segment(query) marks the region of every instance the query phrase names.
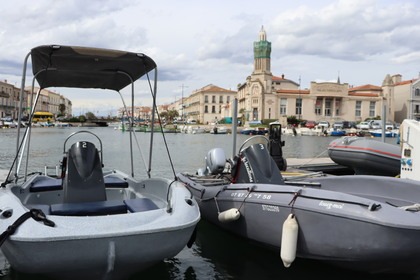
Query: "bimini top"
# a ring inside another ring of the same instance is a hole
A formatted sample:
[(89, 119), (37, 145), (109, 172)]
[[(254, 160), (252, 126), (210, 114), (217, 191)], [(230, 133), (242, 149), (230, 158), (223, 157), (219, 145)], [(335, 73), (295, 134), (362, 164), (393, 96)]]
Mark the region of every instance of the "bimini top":
[(134, 81), (156, 68), (155, 62), (149, 57), (141, 53), (134, 53), (123, 51), (95, 48), (72, 46), (46, 45), (36, 47), (31, 50), (32, 69), (35, 77), (41, 88), (56, 87), (88, 88), (111, 89), (119, 91)]

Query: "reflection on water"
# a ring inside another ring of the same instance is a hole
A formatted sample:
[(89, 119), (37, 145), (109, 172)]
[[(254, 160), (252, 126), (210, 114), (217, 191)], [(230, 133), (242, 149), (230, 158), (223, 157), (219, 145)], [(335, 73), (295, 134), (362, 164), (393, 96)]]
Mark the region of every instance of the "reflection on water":
[[(318, 262), (298, 260), (288, 269), (284, 268), (278, 252), (269, 250), (227, 233), (204, 221), (199, 222), (196, 243), (190, 248), (186, 248), (173, 258), (161, 262), (147, 270), (132, 276), (130, 280), (141, 279), (246, 279), (281, 279), (285, 280), (292, 279), (338, 279), (342, 280), (353, 279), (420, 279), (412, 276), (392, 275), (370, 275), (338, 269)], [(165, 134), (175, 172), (183, 171), (194, 172), (199, 168), (204, 167), (204, 157), (211, 148), (219, 147), (224, 149), (227, 157), (231, 157), (233, 152), (232, 135), (197, 134)], [(28, 167), (29, 171), (43, 171), (44, 165), (56, 166), (62, 158), (64, 150), (64, 142), (68, 135), (81, 128), (34, 128), (31, 145), (30, 161)], [(105, 168), (110, 169), (116, 168), (129, 172), (130, 164), (128, 148), (130, 144), (129, 133), (109, 128), (85, 128), (101, 137), (103, 144), (103, 152)], [(315, 157), (326, 157), (328, 144), (336, 138), (329, 137), (284, 135), (285, 145), (283, 152), (286, 158)], [(173, 179), (174, 175), (167, 156), (163, 138), (159, 134), (155, 134), (152, 167), (152, 177), (160, 176)], [(150, 133), (137, 132), (136, 137), (132, 139), (133, 145), (141, 147), (142, 152), (136, 152), (134, 169), (136, 177), (146, 177), (146, 170), (149, 153)], [(1, 130), (0, 135), (0, 169), (8, 169), (13, 161), (16, 144), (16, 130)], [(47, 279), (40, 277), (18, 273), (7, 268), (4, 258), (0, 257), (0, 279), (4, 280), (29, 279)], [(87, 134), (74, 137), (74, 141), (81, 139), (91, 141), (98, 147), (97, 140)], [(250, 136), (237, 134), (236, 150)], [(386, 142), (395, 143), (396, 139), (390, 137)], [(67, 148), (74, 142), (68, 141)]]

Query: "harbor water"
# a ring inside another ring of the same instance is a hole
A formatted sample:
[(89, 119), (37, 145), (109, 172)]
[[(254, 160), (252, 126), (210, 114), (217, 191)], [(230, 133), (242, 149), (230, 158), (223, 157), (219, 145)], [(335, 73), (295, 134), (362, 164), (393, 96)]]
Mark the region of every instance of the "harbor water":
[[(198, 225), (196, 243), (190, 248), (186, 248), (173, 258), (167, 259), (144, 271), (133, 275), (130, 279), (255, 279), (263, 280), (274, 279), (338, 279), (342, 280), (359, 279), (420, 279), (420, 275), (373, 275), (340, 269), (321, 262), (297, 259), (290, 268), (284, 268), (278, 251), (273, 251), (227, 233), (203, 220)], [(34, 128), (32, 132), (28, 167), (17, 159), (21, 171), (27, 168), (28, 172), (44, 171), (44, 166), (57, 166), (63, 156), (63, 152), (71, 146), (72, 140), (63, 146), (67, 136), (76, 131), (83, 130), (96, 134), (102, 141), (103, 158), (105, 169), (118, 169), (130, 173), (131, 166), (128, 148), (131, 142), (133, 146), (141, 148), (141, 152), (136, 152), (134, 160), (134, 175), (138, 178), (147, 178), (146, 171), (149, 167), (148, 160), (152, 156), (151, 173), (152, 177), (174, 178), (177, 172), (194, 172), (199, 168), (204, 167), (204, 157), (211, 148), (219, 147), (224, 149), (227, 157), (231, 157), (233, 153), (232, 135), (192, 134), (169, 133), (163, 138), (161, 134), (155, 134), (152, 155), (149, 149), (150, 133), (137, 132), (130, 142), (130, 134), (110, 127), (90, 128), (72, 127), (68, 128)], [(283, 149), (285, 158), (306, 158), (327, 157), (327, 147), (334, 137), (283, 135), (285, 145)], [(5, 129), (0, 131), (0, 170), (9, 169), (14, 159), (16, 148), (16, 129)], [(47, 279), (44, 277), (19, 273), (10, 268), (3, 256), (0, 256), (0, 280), (19, 279)], [(250, 136), (237, 134), (236, 150)], [(88, 140), (100, 146), (95, 137), (87, 133)], [(396, 143), (396, 138), (386, 138), (387, 143)], [(170, 158), (168, 158), (165, 141), (169, 150)], [(326, 229), (326, 234), (333, 229), (333, 224), (331, 229)]]

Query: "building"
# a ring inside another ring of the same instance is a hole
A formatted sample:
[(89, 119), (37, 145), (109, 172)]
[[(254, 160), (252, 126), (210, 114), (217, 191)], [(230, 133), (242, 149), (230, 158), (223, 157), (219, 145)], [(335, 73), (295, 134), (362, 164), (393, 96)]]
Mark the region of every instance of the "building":
[(396, 75), (391, 78), (388, 74), (381, 87), (370, 84), (356, 87), (349, 86), (349, 83), (340, 83), (340, 76), (336, 81), (322, 82), (311, 82), (309, 89), (301, 89), (300, 84), (290, 79), (286, 79), (284, 74), (280, 77), (274, 76), (271, 72), (271, 43), (267, 41), (266, 31), (262, 27), (259, 33), (259, 41), (254, 42), (254, 68), (252, 74), (247, 77), (246, 82), (238, 86), (238, 112), (247, 121), (266, 120), (274, 120), (292, 116), (302, 120), (327, 121), (332, 122), (341, 120), (354, 121), (360, 121), (370, 118), (382, 117), (385, 113), (386, 120), (391, 121), (397, 120), (400, 122), (408, 116), (403, 107), (408, 107), (399, 103), (406, 104), (410, 96), (405, 97), (410, 91), (407, 83), (401, 82), (401, 75)]
[[(55, 92), (46, 89), (42, 89), (39, 96), (37, 103), (35, 107), (35, 111), (49, 112), (55, 115), (55, 117), (63, 115), (67, 117), (72, 116), (72, 102), (65, 97)], [(30, 113), (30, 109), (35, 103), (36, 96), (39, 90), (39, 87), (34, 87), (34, 92), (31, 91), (32, 87), (26, 87), (25, 89), (27, 92), (28, 97), (27, 102), (27, 109), (26, 114)]]
[(419, 78), (413, 82), (411, 86), (411, 96), (409, 100), (409, 119), (413, 119), (420, 120), (420, 78)]
[[(5, 117), (9, 118), (16, 119), (18, 118), (19, 106), (19, 101), (20, 89), (8, 83), (7, 84), (7, 80), (3, 80), (5, 81), (0, 81), (0, 118), (5, 118)], [(22, 97), (26, 98), (26, 94)]]
[(237, 92), (235, 91), (225, 89), (212, 84), (209, 85), (194, 91), (183, 101), (183, 113), (186, 120), (194, 120), (200, 123), (204, 124), (216, 122), (225, 117), (231, 117), (230, 103), (236, 98)]

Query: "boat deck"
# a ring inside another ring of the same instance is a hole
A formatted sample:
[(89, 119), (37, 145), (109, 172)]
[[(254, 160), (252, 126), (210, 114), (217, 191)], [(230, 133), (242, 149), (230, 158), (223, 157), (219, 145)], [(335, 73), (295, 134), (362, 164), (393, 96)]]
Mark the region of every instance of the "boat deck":
[(287, 164), (288, 166), (287, 171), (294, 170), (300, 170), (316, 172), (322, 172), (327, 174), (336, 175), (350, 175), (354, 174), (354, 171), (348, 167), (336, 164), (335, 162), (328, 157), (324, 157), (320, 158), (287, 158)]

